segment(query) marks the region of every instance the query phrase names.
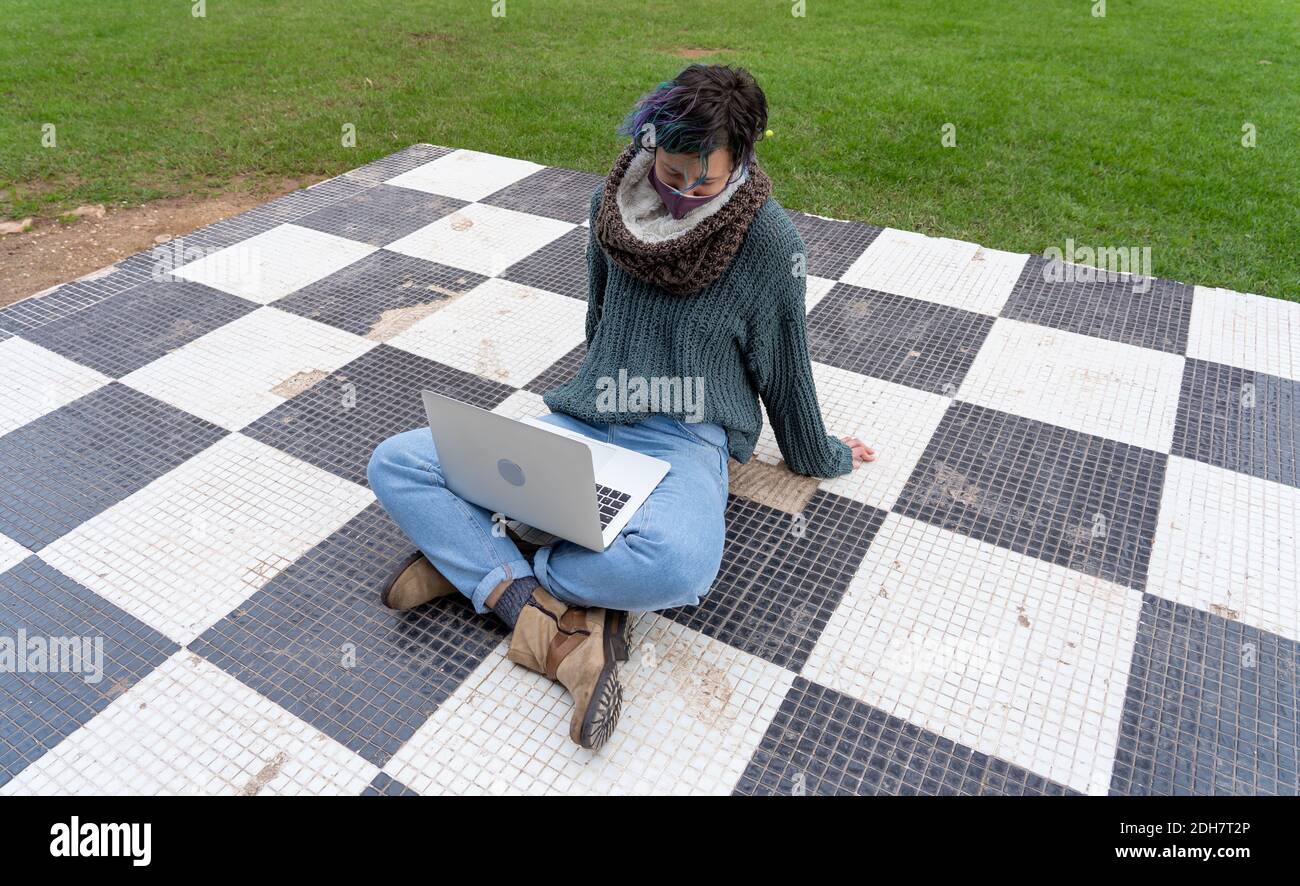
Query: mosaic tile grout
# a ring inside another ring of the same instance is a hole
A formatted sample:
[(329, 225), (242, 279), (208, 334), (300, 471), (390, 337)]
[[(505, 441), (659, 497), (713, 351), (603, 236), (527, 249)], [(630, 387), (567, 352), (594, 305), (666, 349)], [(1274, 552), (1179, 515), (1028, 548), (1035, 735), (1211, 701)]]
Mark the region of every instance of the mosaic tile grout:
[[(1296, 793), (1296, 549), (1286, 543), (1300, 525), (1295, 442), (1300, 313), (1264, 300), (1159, 279), (1140, 301), (1114, 283), (1047, 281), (1039, 258), (790, 211), (808, 251), (810, 349), (828, 428), (876, 442), (881, 458), (867, 470), (818, 483), (798, 515), (733, 493), (722, 570), (700, 606), (636, 617), (625, 721), (600, 757), (577, 751), (562, 734), (568, 705), (560, 690), (505, 660), (502, 628), (455, 598), (400, 617), (378, 606), (374, 578), (410, 547), (365, 489), (364, 459), (379, 439), (424, 421), (413, 389), (429, 386), (508, 415), (537, 414), (541, 393), (573, 374), (584, 355), (586, 205), (599, 176), (434, 145), (417, 145), (186, 236), (219, 252), (155, 282), (148, 253), (123, 260), (116, 270), (0, 312), (0, 633), (97, 630), (122, 649), (110, 696), (72, 674), (0, 673), (0, 714), (22, 726), (0, 742), (0, 792), (449, 793)], [(776, 466), (781, 457), (767, 428), (755, 457)], [(209, 712), (239, 710), (239, 729)]]

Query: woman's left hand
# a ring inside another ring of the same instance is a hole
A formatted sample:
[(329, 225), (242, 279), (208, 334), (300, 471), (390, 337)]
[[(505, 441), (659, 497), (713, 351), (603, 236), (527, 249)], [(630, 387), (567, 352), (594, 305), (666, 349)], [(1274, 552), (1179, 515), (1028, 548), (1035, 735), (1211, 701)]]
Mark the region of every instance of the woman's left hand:
[(875, 451), (871, 448), (867, 446), (855, 437), (845, 436), (840, 439), (851, 447), (853, 461), (852, 462), (854, 469), (861, 463), (870, 462), (875, 460)]

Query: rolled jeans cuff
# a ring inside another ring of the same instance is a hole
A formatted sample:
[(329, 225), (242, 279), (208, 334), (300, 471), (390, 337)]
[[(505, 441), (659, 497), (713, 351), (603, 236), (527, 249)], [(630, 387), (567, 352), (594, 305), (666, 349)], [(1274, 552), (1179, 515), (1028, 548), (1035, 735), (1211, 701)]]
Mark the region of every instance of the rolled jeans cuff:
[(486, 605), (486, 600), (496, 586), (507, 580), (512, 581), (520, 578), (534, 575), (533, 569), (526, 559), (520, 559), (498, 567), (487, 574), (478, 585), (470, 597), (473, 607), (478, 614), (484, 614), (491, 611)]

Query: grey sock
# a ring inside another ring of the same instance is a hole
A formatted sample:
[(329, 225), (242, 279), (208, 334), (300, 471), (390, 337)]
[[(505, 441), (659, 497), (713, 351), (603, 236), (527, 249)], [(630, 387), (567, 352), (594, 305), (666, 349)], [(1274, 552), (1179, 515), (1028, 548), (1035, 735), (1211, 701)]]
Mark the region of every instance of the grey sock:
[(536, 589), (541, 586), (532, 575), (513, 580), (505, 589), (492, 607), (492, 611), (509, 626), (513, 628), (523, 607)]

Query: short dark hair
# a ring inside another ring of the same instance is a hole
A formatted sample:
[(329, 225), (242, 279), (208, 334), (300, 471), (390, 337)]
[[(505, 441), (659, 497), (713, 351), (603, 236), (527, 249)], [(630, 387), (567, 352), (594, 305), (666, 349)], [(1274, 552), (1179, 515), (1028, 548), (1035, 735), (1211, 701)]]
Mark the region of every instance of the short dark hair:
[(670, 153), (693, 153), (701, 155), (701, 161), (719, 147), (729, 147), (734, 164), (748, 166), (754, 159), (754, 143), (763, 137), (767, 124), (767, 103), (764, 93), (750, 73), (744, 69), (721, 65), (692, 64), (681, 71), (673, 80), (663, 82), (653, 91), (641, 97), (618, 129), (619, 134), (630, 137), (641, 149), (652, 150), (658, 146)]

